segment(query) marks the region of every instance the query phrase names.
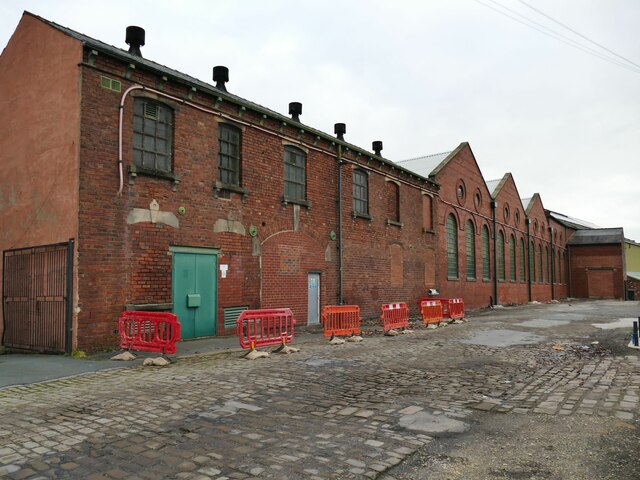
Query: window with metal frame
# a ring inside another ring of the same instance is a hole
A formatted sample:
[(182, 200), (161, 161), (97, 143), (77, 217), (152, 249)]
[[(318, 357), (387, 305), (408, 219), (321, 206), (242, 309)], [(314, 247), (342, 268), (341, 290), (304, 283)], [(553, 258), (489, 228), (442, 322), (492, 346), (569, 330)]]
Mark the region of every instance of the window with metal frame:
[(544, 281), (543, 260), (543, 256), (542, 245), (539, 245), (539, 252), (538, 261), (539, 263), (538, 268), (539, 276), (538, 274), (538, 279), (539, 283), (543, 283)]
[(521, 237), (520, 241), (519, 250), (519, 260), (520, 266), (519, 264), (520, 281), (522, 282), (526, 280), (526, 275), (525, 270), (526, 268), (525, 249), (524, 241)]
[(354, 214), (364, 215), (368, 215), (368, 175), (363, 169), (355, 169), (353, 172), (353, 204)]
[(514, 282), (517, 281), (516, 272), (516, 241), (514, 236), (510, 234), (509, 254), (510, 276), (510, 281)]
[(532, 240), (529, 247), (529, 267), (530, 273), (529, 273), (531, 281), (532, 282), (536, 282), (535, 260), (535, 250), (534, 245)]
[(466, 226), (466, 269), (467, 279), (471, 280), (475, 280), (476, 276), (476, 266), (475, 243), (475, 237), (474, 226), (473, 222), (469, 220)]
[(219, 181), (224, 184), (236, 186), (240, 187), (241, 181), (241, 158), (240, 154), (241, 150), (241, 132), (239, 128), (227, 124), (221, 123), (219, 127), (218, 173)]
[(133, 161), (136, 166), (164, 172), (171, 172), (172, 168), (171, 161), (173, 126), (173, 111), (168, 107), (144, 98), (136, 98), (134, 102), (133, 123)]
[(284, 148), (284, 194), (285, 200), (292, 201), (306, 201), (306, 153), (301, 149), (287, 145)]
[(499, 230), (498, 235), (497, 247), (498, 263), (498, 278), (501, 282), (505, 280), (505, 241), (503, 232)]
[(488, 280), (491, 278), (490, 265), (490, 253), (489, 236), (489, 232), (487, 226), (483, 225), (481, 233), (482, 261), (482, 270), (483, 280)]
[(453, 214), (449, 214), (446, 224), (447, 242), (447, 275), (449, 279), (458, 279), (458, 248), (457, 225), (456, 219)]

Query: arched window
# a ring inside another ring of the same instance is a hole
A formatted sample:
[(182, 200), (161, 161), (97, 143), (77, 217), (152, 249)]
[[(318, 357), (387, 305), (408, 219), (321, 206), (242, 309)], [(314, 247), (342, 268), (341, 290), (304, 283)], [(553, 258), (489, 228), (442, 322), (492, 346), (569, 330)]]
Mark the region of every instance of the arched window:
[(539, 261), (538, 268), (538, 279), (539, 283), (543, 283), (544, 282), (543, 261), (543, 256), (542, 245), (539, 245), (539, 252), (538, 263)]
[(487, 226), (483, 225), (481, 233), (482, 251), (482, 272), (484, 280), (488, 280), (491, 278), (490, 269), (490, 257), (489, 236), (489, 232)]
[(524, 241), (521, 237), (520, 241), (519, 254), (519, 261), (520, 281), (522, 282), (526, 280), (526, 276), (525, 271), (526, 267), (525, 250)]
[(567, 262), (566, 256), (566, 252), (563, 252), (562, 257), (563, 258), (562, 267), (564, 270), (564, 274), (563, 276), (564, 280), (564, 284), (567, 284), (568, 280), (568, 270), (569, 266)]
[(510, 277), (510, 281), (514, 282), (517, 280), (516, 275), (516, 243), (515, 238), (512, 234), (510, 237), (509, 252)]
[(302, 150), (298, 148), (290, 146), (284, 146), (284, 194), (285, 200), (292, 201), (306, 201), (306, 153)]
[(368, 215), (368, 175), (363, 169), (355, 169), (353, 172), (353, 204), (354, 214), (358, 215)]
[(531, 282), (535, 282), (536, 281), (535, 260), (535, 250), (534, 245), (532, 240), (529, 247), (529, 275)]
[(476, 276), (475, 235), (473, 222), (469, 220), (466, 225), (466, 265), (467, 279), (475, 280)]
[(453, 214), (450, 214), (447, 218), (446, 228), (447, 238), (447, 274), (449, 279), (458, 279), (458, 249), (457, 226), (456, 220)]
[(505, 243), (503, 231), (499, 231), (498, 234), (497, 248), (498, 264), (498, 279), (504, 282), (505, 278)]
[(546, 283), (551, 283), (552, 280), (550, 274), (550, 260), (549, 251), (548, 247), (545, 246), (545, 273), (546, 277), (545, 279)]
[(559, 249), (558, 249), (556, 258), (557, 268), (557, 282), (558, 284), (562, 284), (562, 270), (561, 253)]

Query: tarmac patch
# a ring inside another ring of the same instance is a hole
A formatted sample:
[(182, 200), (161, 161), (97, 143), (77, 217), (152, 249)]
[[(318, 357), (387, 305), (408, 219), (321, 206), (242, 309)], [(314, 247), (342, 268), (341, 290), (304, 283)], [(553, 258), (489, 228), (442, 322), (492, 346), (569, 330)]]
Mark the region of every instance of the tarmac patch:
[(545, 341), (546, 337), (528, 332), (524, 332), (502, 329), (504, 330), (490, 330), (478, 332), (466, 339), (460, 340), (461, 343), (487, 346), (492, 347), (502, 347), (526, 344), (536, 344)]
[(564, 325), (571, 323), (567, 320), (562, 320), (540, 319), (534, 319), (526, 321), (516, 324), (520, 326), (535, 328), (549, 328)]
[(604, 330), (614, 329), (621, 328), (627, 328), (631, 329), (633, 325), (633, 321), (637, 321), (637, 318), (621, 318), (616, 321), (608, 323), (595, 323), (591, 325), (595, 327)]
[(420, 411), (415, 413), (402, 416), (399, 421), (399, 426), (411, 430), (424, 432), (430, 434), (455, 433), (462, 433), (468, 429), (469, 425), (461, 421), (450, 418), (445, 415), (435, 415), (424, 411)]

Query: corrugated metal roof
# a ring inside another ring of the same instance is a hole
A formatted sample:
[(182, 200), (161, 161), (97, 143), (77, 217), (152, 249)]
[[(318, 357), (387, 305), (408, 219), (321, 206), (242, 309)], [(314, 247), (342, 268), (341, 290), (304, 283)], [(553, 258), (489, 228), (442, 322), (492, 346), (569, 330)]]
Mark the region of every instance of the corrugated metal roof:
[(525, 209), (526, 210), (533, 199), (533, 197), (528, 197), (524, 198), (521, 198), (521, 200), (522, 204)]
[[(165, 74), (170, 77), (177, 79), (202, 91), (209, 93), (245, 106), (253, 110), (289, 124), (293, 122), (290, 117), (283, 115), (268, 108), (245, 99), (231, 93), (218, 90), (212, 85), (158, 63), (130, 54), (126, 50), (110, 45), (41, 17), (25, 10), (24, 14), (38, 19), (44, 23), (65, 34), (80, 41), (88, 47), (115, 57), (132, 64)], [(404, 166), (395, 163), (350, 143), (343, 141), (339, 141), (331, 135), (303, 124), (306, 132), (346, 146), (352, 150), (381, 160), (385, 163), (399, 166), (401, 170), (421, 176), (432, 184), (437, 185), (433, 180), (429, 179), (427, 175), (423, 175)]]
[(623, 228), (603, 228), (601, 229), (588, 229), (578, 230), (571, 236), (566, 244), (573, 245), (609, 244), (622, 243), (624, 239)]
[(564, 225), (578, 230), (585, 229), (599, 229), (599, 226), (590, 222), (579, 219), (572, 217), (556, 212), (548, 210), (549, 216), (560, 223)]
[(423, 156), (396, 162), (404, 168), (408, 169), (421, 176), (428, 177), (451, 153), (451, 151), (441, 153)]

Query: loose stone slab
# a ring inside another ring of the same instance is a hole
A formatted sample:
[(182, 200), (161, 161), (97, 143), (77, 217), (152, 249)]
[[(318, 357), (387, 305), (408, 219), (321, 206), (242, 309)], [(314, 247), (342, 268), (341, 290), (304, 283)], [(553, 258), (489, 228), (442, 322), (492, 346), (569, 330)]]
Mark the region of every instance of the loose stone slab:
[(414, 414), (406, 415), (400, 418), (399, 423), (400, 427), (406, 428), (412, 430), (425, 432), (430, 434), (447, 433), (462, 433), (468, 429), (469, 425), (461, 421), (450, 418), (444, 415), (435, 415), (422, 411)]
[(459, 341), (462, 343), (487, 346), (492, 347), (502, 347), (523, 344), (533, 344), (540, 343), (546, 340), (546, 337), (532, 333), (509, 330), (488, 330), (486, 331), (478, 332), (469, 338), (461, 340)]
[(616, 321), (608, 323), (595, 323), (591, 325), (594, 327), (605, 330), (621, 328), (627, 328), (631, 329), (633, 325), (633, 321), (637, 321), (637, 318), (621, 318)]

